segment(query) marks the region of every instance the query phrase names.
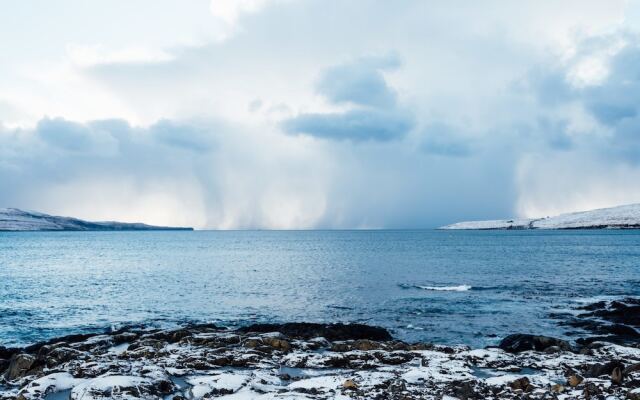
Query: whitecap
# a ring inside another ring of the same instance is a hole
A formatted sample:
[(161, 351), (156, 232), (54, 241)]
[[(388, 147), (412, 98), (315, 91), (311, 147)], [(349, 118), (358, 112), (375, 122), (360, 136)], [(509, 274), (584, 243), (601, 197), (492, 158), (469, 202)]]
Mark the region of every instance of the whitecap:
[(417, 285), (415, 286), (421, 289), (436, 291), (467, 291), (473, 288), (469, 285), (447, 286), (423, 286)]

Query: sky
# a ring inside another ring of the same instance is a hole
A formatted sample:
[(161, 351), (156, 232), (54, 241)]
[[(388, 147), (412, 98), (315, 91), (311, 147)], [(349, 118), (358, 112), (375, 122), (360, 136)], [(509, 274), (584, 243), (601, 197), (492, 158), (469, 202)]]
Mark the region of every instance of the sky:
[(115, 220), (208, 229), (431, 228), (461, 220), (540, 216), (640, 202), (640, 1), (513, 1), (352, 0), (332, 3), (323, 0), (28, 0), (3, 4), (0, 20), (0, 205), (95, 220)]

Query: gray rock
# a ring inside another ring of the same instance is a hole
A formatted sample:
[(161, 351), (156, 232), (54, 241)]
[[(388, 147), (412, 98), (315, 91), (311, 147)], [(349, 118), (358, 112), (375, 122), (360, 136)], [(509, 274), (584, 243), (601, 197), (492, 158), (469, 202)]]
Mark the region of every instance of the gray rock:
[(26, 375), (27, 371), (31, 369), (35, 362), (35, 357), (30, 354), (20, 354), (13, 355), (10, 361), (9, 366), (3, 375), (5, 380), (9, 381), (13, 381), (22, 377)]

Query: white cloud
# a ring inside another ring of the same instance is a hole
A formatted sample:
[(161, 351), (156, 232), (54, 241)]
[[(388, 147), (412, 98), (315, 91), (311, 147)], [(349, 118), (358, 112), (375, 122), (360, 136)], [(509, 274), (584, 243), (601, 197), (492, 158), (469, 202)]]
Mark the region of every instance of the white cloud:
[[(236, 0), (167, 1), (148, 3), (122, 15), (110, 6), (108, 27), (88, 11), (50, 8), (48, 20), (61, 21), (46, 40), (19, 37), (0, 64), (0, 185), (14, 188), (11, 192), (0, 190), (0, 204), (92, 217), (132, 220), (138, 214), (147, 222), (219, 228), (268, 227), (375, 227), (436, 226), (456, 219), (506, 217), (516, 211), (531, 215), (637, 199), (629, 182), (637, 177), (633, 161), (633, 124), (627, 123), (637, 104), (635, 87), (626, 85), (615, 42), (628, 4), (624, 1), (506, 2), (459, 3), (426, 1), (393, 2), (358, 0), (328, 4), (324, 1)], [(85, 147), (71, 143), (83, 129), (41, 137), (37, 123), (47, 117), (85, 126), (92, 138)], [(394, 54), (396, 68), (360, 68), (357, 61), (381, 54)], [(284, 122), (304, 115), (303, 129), (314, 135), (286, 135)], [(330, 141), (318, 138), (375, 138), (375, 128), (385, 128), (377, 140)], [(21, 31), (35, 32), (39, 22), (26, 19)], [(107, 118), (119, 119), (120, 123), (95, 122)], [(611, 185), (605, 182), (608, 172), (616, 177)], [(598, 189), (614, 195), (597, 197)], [(607, 153), (603, 162), (594, 149)], [(579, 199), (593, 196), (592, 204)], [(591, 165), (583, 171), (573, 165)], [(610, 85), (611, 76), (622, 78)], [(350, 124), (361, 129), (344, 130)]]
[(247, 13), (254, 13), (258, 11), (269, 2), (274, 0), (211, 0), (210, 7), (211, 14), (216, 17), (221, 19), (230, 25), (234, 25), (242, 14)]
[(97, 44), (93, 45), (73, 44), (67, 44), (66, 49), (69, 58), (74, 65), (84, 68), (102, 64), (134, 63), (150, 63), (167, 62), (172, 60), (173, 56), (169, 53), (163, 50), (147, 48), (140, 46), (129, 46), (115, 50), (106, 49), (105, 46)]

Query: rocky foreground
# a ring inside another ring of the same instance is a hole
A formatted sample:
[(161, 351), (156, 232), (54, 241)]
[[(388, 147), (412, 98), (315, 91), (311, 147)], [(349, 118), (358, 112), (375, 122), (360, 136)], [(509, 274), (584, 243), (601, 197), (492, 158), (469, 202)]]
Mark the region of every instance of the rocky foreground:
[(497, 348), (473, 349), (462, 346), (453, 347), (421, 343), (410, 344), (395, 340), (382, 328), (359, 325), (293, 323), (278, 325), (255, 325), (235, 330), (208, 325), (198, 325), (169, 330), (124, 329), (106, 334), (70, 336), (20, 349), (0, 348), (0, 366), (3, 370), (0, 399), (207, 399), (487, 399), (640, 399), (640, 348), (596, 341), (577, 348), (565, 341), (541, 336), (510, 335)]

